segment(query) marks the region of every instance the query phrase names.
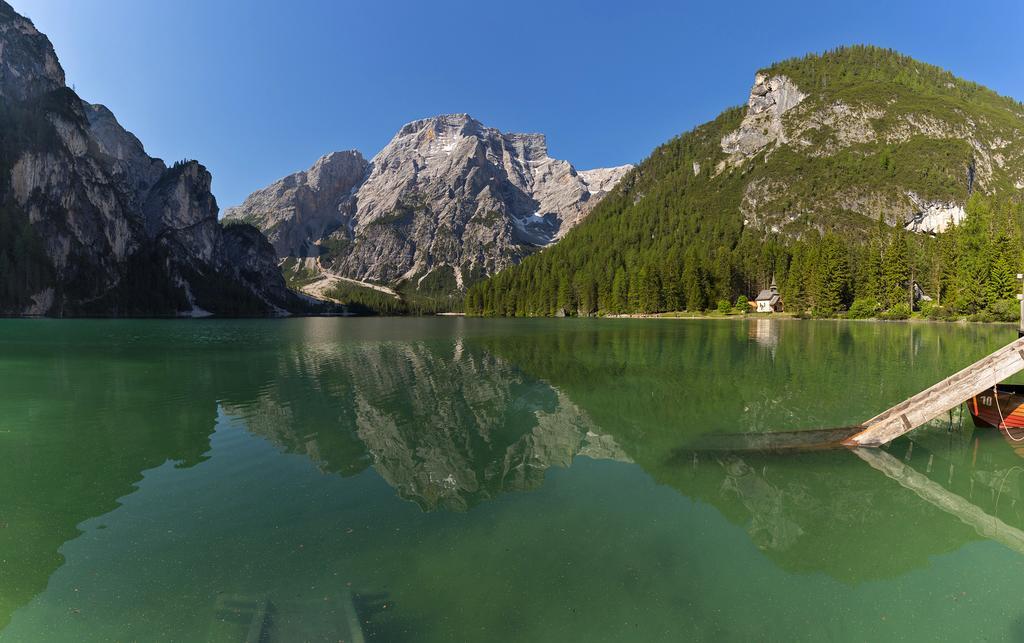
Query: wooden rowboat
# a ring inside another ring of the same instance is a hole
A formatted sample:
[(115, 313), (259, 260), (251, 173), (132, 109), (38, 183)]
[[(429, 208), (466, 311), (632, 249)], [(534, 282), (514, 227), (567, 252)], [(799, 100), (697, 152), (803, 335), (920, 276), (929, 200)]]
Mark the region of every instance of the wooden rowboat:
[(1012, 384), (999, 384), (976, 395), (967, 401), (968, 408), (976, 427), (992, 427), (1000, 429), (1012, 440), (1024, 442), (1024, 385)]

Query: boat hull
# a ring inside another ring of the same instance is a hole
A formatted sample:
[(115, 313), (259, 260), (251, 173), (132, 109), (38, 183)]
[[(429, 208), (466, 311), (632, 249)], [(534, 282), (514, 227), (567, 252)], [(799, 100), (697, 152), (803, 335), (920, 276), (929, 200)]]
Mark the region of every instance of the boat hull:
[(1005, 430), (1019, 436), (1024, 436), (1024, 385), (1004, 385), (993, 387), (971, 398), (967, 403), (974, 425), (980, 427), (993, 427)]

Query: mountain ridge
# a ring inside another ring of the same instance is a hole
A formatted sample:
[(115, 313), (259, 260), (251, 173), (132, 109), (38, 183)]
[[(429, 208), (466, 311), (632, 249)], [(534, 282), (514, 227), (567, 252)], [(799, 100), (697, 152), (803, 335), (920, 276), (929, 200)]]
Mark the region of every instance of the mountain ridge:
[[(519, 261), (537, 248), (554, 243), (588, 214), (632, 166), (577, 171), (570, 163), (550, 157), (544, 134), (500, 132), (465, 114), (446, 114), (410, 121), (368, 162), (357, 151), (335, 152), (321, 157), (310, 169), (293, 174), (251, 194), (242, 205), (227, 209), (225, 219), (251, 222), (266, 233), (289, 269), (303, 271), (314, 278), (320, 266), (336, 276), (396, 287), (415, 293), (427, 290), (449, 296), (482, 277)], [(332, 164), (343, 155), (348, 170), (336, 180), (310, 185), (308, 176), (321, 176), (324, 166)]]

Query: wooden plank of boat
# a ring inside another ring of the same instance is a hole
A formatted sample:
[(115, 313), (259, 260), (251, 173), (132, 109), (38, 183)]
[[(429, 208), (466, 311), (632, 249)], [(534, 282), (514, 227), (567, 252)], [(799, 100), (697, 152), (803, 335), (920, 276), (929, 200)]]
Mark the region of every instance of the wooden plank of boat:
[(1024, 369), (1024, 338), (1020, 338), (953, 375), (864, 422), (864, 429), (842, 442), (847, 446), (861, 446), (876, 447), (886, 443), (930, 421), (966, 400), (988, 389)]

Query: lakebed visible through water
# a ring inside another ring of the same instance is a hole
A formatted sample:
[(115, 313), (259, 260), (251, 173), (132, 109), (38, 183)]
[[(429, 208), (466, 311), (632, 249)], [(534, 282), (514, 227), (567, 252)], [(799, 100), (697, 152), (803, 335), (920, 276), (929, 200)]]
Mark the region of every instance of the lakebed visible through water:
[(1024, 609), (1016, 591), (1024, 574), (1024, 463), (1013, 444), (992, 429), (976, 429), (958, 413), (882, 450), (878, 467), (847, 450), (790, 455), (694, 453), (686, 446), (703, 434), (842, 426), (863, 420), (1014, 339), (1015, 329), (1004, 326), (779, 321), (375, 319), (320, 319), (262, 321), (0, 321), (0, 640), (334, 640), (361, 635), (368, 640), (733, 640), (1018, 639), (1024, 636)]

